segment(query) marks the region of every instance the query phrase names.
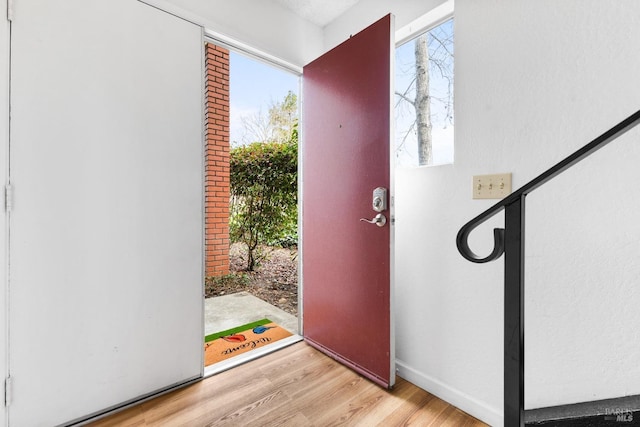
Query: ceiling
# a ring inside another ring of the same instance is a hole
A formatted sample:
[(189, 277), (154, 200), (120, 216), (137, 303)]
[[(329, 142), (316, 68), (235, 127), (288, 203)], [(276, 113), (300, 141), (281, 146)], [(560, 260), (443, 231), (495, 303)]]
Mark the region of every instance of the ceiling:
[(321, 27), (325, 26), (360, 1), (358, 0), (273, 0), (277, 3), (292, 11), (297, 15)]

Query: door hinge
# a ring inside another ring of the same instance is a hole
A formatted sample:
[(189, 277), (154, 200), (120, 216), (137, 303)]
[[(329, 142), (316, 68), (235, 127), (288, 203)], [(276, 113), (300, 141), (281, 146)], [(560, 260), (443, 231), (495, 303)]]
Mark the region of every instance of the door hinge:
[(7, 0), (7, 20), (11, 22), (14, 20), (14, 13), (13, 0)]
[(9, 407), (13, 399), (13, 380), (10, 376), (5, 379), (5, 406)]
[(7, 213), (10, 213), (12, 209), (13, 203), (13, 188), (11, 184), (6, 184), (5, 189), (5, 209)]

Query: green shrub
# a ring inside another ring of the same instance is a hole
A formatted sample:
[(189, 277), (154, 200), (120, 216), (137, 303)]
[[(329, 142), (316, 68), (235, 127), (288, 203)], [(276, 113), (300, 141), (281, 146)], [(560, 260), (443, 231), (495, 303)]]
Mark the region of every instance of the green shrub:
[(252, 271), (263, 255), (260, 251), (260, 246), (291, 238), (297, 239), (297, 161), (298, 151), (297, 130), (295, 126), (290, 141), (283, 143), (258, 143), (232, 148), (230, 155), (230, 176), (231, 194), (230, 217), (230, 235), (232, 242), (243, 242), (248, 248), (247, 270)]

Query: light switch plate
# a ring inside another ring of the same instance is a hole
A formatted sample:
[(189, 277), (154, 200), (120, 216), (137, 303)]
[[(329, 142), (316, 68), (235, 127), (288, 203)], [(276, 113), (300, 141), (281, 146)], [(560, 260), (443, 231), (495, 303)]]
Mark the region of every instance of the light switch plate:
[(473, 199), (500, 199), (505, 197), (511, 193), (511, 183), (512, 173), (503, 173), (505, 174), (479, 175), (473, 177)]

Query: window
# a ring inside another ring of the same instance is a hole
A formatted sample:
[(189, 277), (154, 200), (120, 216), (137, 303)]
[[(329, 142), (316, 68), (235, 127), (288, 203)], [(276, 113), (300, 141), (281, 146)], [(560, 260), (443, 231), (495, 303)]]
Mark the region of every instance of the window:
[(396, 49), (395, 104), (396, 128), (395, 143), (396, 165), (402, 167), (423, 166), (453, 163), (454, 119), (453, 110), (454, 66), (454, 32), (453, 19), (449, 19), (412, 40), (405, 43)]

